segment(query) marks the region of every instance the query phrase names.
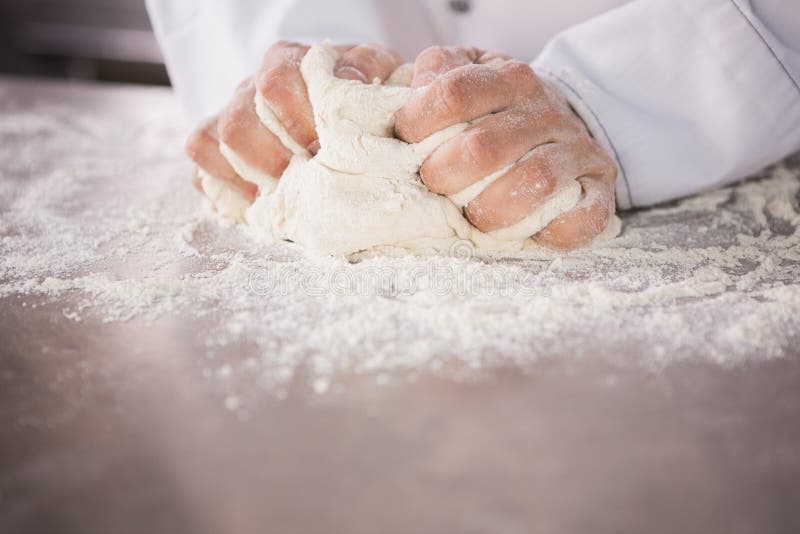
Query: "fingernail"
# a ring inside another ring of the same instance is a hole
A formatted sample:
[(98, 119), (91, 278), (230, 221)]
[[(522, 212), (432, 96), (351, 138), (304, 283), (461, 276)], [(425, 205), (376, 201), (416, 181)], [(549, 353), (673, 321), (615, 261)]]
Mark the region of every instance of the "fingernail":
[(360, 81), (367, 84), (367, 79), (365, 75), (359, 70), (354, 67), (348, 66), (341, 66), (336, 68), (334, 73), (336, 77), (343, 79), (347, 79), (351, 80)]
[(318, 139), (313, 141), (307, 146), (307, 150), (313, 155), (316, 155), (320, 148), (320, 143)]

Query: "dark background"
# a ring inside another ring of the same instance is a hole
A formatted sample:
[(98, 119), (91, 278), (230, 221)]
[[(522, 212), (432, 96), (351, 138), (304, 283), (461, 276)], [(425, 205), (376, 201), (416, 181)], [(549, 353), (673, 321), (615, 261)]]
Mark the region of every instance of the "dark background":
[(169, 81), (147, 14), (144, 0), (0, 0), (0, 74), (38, 76), (147, 84), (168, 85)]

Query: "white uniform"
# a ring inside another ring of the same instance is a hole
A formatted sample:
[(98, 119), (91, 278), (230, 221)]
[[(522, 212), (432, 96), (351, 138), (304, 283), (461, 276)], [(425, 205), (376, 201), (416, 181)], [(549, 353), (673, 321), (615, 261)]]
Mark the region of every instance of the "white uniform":
[(619, 169), (617, 201), (620, 208), (646, 206), (736, 181), (800, 149), (800, 4), (795, 0), (545, 0), (258, 0), (148, 0), (148, 5), (174, 86), (192, 124), (222, 108), (240, 80), (257, 70), (266, 49), (280, 38), (303, 41), (389, 42), (411, 59), (418, 51), (433, 44), (467, 44), (508, 53), (532, 63), (537, 72), (556, 81), (597, 138), (616, 159)]

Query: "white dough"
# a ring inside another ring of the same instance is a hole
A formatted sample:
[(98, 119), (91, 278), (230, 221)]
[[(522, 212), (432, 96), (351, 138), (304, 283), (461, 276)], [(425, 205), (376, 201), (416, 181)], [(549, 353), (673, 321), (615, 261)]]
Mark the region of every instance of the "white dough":
[(225, 219), (237, 222), (243, 222), (245, 219), (245, 213), (250, 205), (249, 200), (237, 190), (225, 182), (210, 175), (201, 169), (197, 169), (203, 191), (218, 215)]
[[(529, 237), (540, 230), (556, 217), (575, 206), (582, 194), (578, 181), (569, 180), (558, 187), (544, 205), (516, 224), (494, 232), (482, 233), (468, 223), (460, 210), (507, 169), (497, 172), (450, 198), (431, 193), (420, 180), (419, 167), (432, 151), (470, 126), (465, 123), (445, 129), (416, 144), (408, 144), (393, 137), (395, 114), (416, 91), (407, 86), (411, 78), (409, 66), (400, 67), (385, 85), (364, 83), (336, 78), (333, 74), (338, 55), (331, 46), (325, 43), (313, 45), (301, 63), (301, 71), (306, 82), (314, 113), (321, 149), (313, 158), (288, 135), (257, 92), (255, 103), (259, 118), (296, 154), (272, 192), (263, 190), (245, 215), (248, 226), (263, 239), (290, 239), (316, 254), (351, 254), (376, 248), (399, 247), (413, 252), (452, 251), (454, 246), (468, 242), (480, 255), (505, 256), (541, 250)], [(619, 231), (618, 221), (607, 230)]]

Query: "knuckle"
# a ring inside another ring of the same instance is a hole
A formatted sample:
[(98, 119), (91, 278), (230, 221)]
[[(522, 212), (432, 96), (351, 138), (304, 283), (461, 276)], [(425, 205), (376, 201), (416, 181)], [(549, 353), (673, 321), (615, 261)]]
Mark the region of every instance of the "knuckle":
[(500, 68), (501, 73), (515, 83), (520, 83), (531, 84), (537, 79), (531, 67), (526, 63), (515, 60), (505, 62)]
[(611, 214), (609, 207), (604, 202), (598, 202), (586, 208), (583, 213), (576, 214), (576, 217), (573, 226), (575, 226), (574, 235), (570, 241), (576, 245), (579, 245), (600, 234), (607, 225)]
[(483, 130), (476, 130), (466, 134), (464, 141), (464, 148), (465, 152), (473, 164), (479, 167), (483, 167), (495, 163), (497, 158), (497, 151), (491, 135), (487, 132)]
[(480, 53), (476, 59), (477, 62), (482, 63), (487, 63), (495, 61), (506, 61), (512, 59), (509, 55), (501, 52), (493, 51), (480, 51)]
[(540, 159), (538, 160), (531, 160), (525, 164), (522, 170), (522, 179), (525, 184), (525, 187), (529, 192), (538, 197), (549, 195), (554, 191), (556, 184), (556, 178), (551, 165), (546, 161)]
[(603, 172), (602, 173), (607, 179), (613, 183), (616, 181), (618, 174), (617, 164), (611, 156), (601, 149), (602, 157)]
[(271, 46), (269, 50), (272, 51), (290, 49), (301, 49), (306, 46), (296, 41), (288, 40), (279, 40)]
[(560, 216), (535, 235), (537, 241), (550, 247), (563, 250), (572, 249), (579, 245), (584, 238), (587, 228), (578, 223), (575, 212), (571, 212)]
[(262, 62), (264, 66), (289, 62), (304, 54), (308, 47), (296, 42), (283, 40), (275, 43), (270, 47), (264, 55)]
[(593, 169), (593, 173), (605, 182), (614, 183), (617, 176), (617, 167), (616, 162), (611, 156), (584, 128), (584, 135), (586, 139), (582, 149), (586, 153), (590, 155), (590, 159)]
[(366, 45), (360, 48), (360, 52), (366, 57), (372, 59), (377, 59), (384, 53), (384, 49), (379, 45)]
[[(570, 121), (564, 121), (564, 115), (557, 109), (551, 106), (535, 107), (541, 101), (533, 102), (533, 109), (531, 115), (536, 122), (542, 125), (549, 127), (551, 132), (556, 131), (560, 132), (562, 131), (566, 134), (579, 135), (583, 132)], [(583, 126), (579, 124), (577, 126)]]
[(617, 177), (617, 166), (613, 161), (609, 159), (605, 159), (601, 165), (601, 169), (600, 176), (606, 183), (611, 184), (615, 184)]
[(447, 72), (466, 62), (458, 59), (459, 53), (457, 47), (433, 47), (426, 50), (424, 54), (418, 56), (416, 63), (416, 68), (439, 74)]
[(442, 78), (436, 93), (436, 104), (446, 113), (453, 115), (458, 115), (463, 112), (466, 104), (466, 93), (463, 84), (458, 78), (452, 77)]
[(264, 71), (262, 78), (263, 83), (270, 85), (278, 84), (290, 75), (293, 68), (291, 64), (287, 62), (281, 62)]
[(380, 58), (378, 53), (376, 50), (369, 48), (364, 48), (357, 50), (342, 63), (356, 68), (366, 75), (374, 74), (378, 69), (380, 62)]
[(558, 225), (558, 221), (554, 221), (535, 235), (535, 239), (538, 243), (553, 249), (560, 250), (565, 250), (573, 248), (570, 236), (563, 230), (562, 225)]
[(395, 135), (400, 139), (409, 143), (418, 141), (418, 121), (414, 120), (414, 114), (403, 108), (397, 113), (397, 119), (395, 125)]
[(184, 146), (185, 152), (190, 159), (196, 160), (198, 156), (208, 145), (210, 139), (205, 129), (201, 128), (192, 132), (187, 139)]
[(235, 94), (238, 95), (246, 93), (252, 88), (253, 84), (252, 76), (241, 81), (236, 87)]
[(272, 109), (277, 115), (281, 116), (284, 108), (290, 101), (291, 97), (291, 91), (287, 88), (285, 84), (275, 83), (267, 83), (260, 92), (262, 96), (269, 104)]
[(286, 129), (288, 131), (294, 135), (303, 128), (303, 121), (299, 120), (294, 114), (289, 114), (281, 119), (282, 124)]
[(225, 120), (228, 122), (238, 123), (246, 119), (250, 115), (251, 111), (250, 107), (248, 106), (249, 102), (245, 101), (231, 108), (225, 115)]
[(396, 49), (386, 44), (382, 43), (379, 47), (381, 54), (385, 57), (387, 61), (396, 64), (401, 64), (405, 62), (404, 56)]
[(440, 174), (430, 160), (426, 160), (420, 169), (420, 179), (431, 192), (438, 194), (447, 194), (447, 189), (444, 184)]
[(267, 162), (266, 166), (269, 173), (275, 176), (280, 176), (289, 164), (292, 153), (282, 145), (279, 141), (275, 140), (275, 141), (268, 143), (264, 146), (263, 154), (267, 157)]
[(484, 52), (483, 50), (475, 47), (468, 46), (466, 47), (462, 47), (460, 51), (469, 61), (474, 62), (478, 61), (478, 60)]
[(376, 58), (376, 51), (372, 48), (367, 46), (361, 45), (353, 49), (346, 54), (351, 61), (365, 61)]
[(488, 231), (491, 217), (491, 211), (490, 207), (486, 206), (483, 200), (479, 196), (464, 207), (464, 215), (470, 224), (482, 231)]
[(417, 63), (432, 66), (440, 66), (444, 64), (449, 56), (448, 52), (444, 47), (436, 46), (432, 46), (422, 51), (417, 58)]
[(220, 139), (223, 143), (229, 144), (235, 137), (237, 130), (237, 123), (232, 115), (226, 115), (220, 119), (218, 135)]
[(304, 146), (308, 145), (316, 139), (316, 133), (312, 125), (310, 125), (303, 114), (295, 112), (291, 112), (281, 117), (281, 122), (290, 135), (299, 143)]
[(247, 118), (247, 110), (240, 106), (237, 106), (230, 109), (220, 116), (218, 124), (218, 133), (220, 140), (226, 143), (233, 140), (237, 134), (242, 128)]

